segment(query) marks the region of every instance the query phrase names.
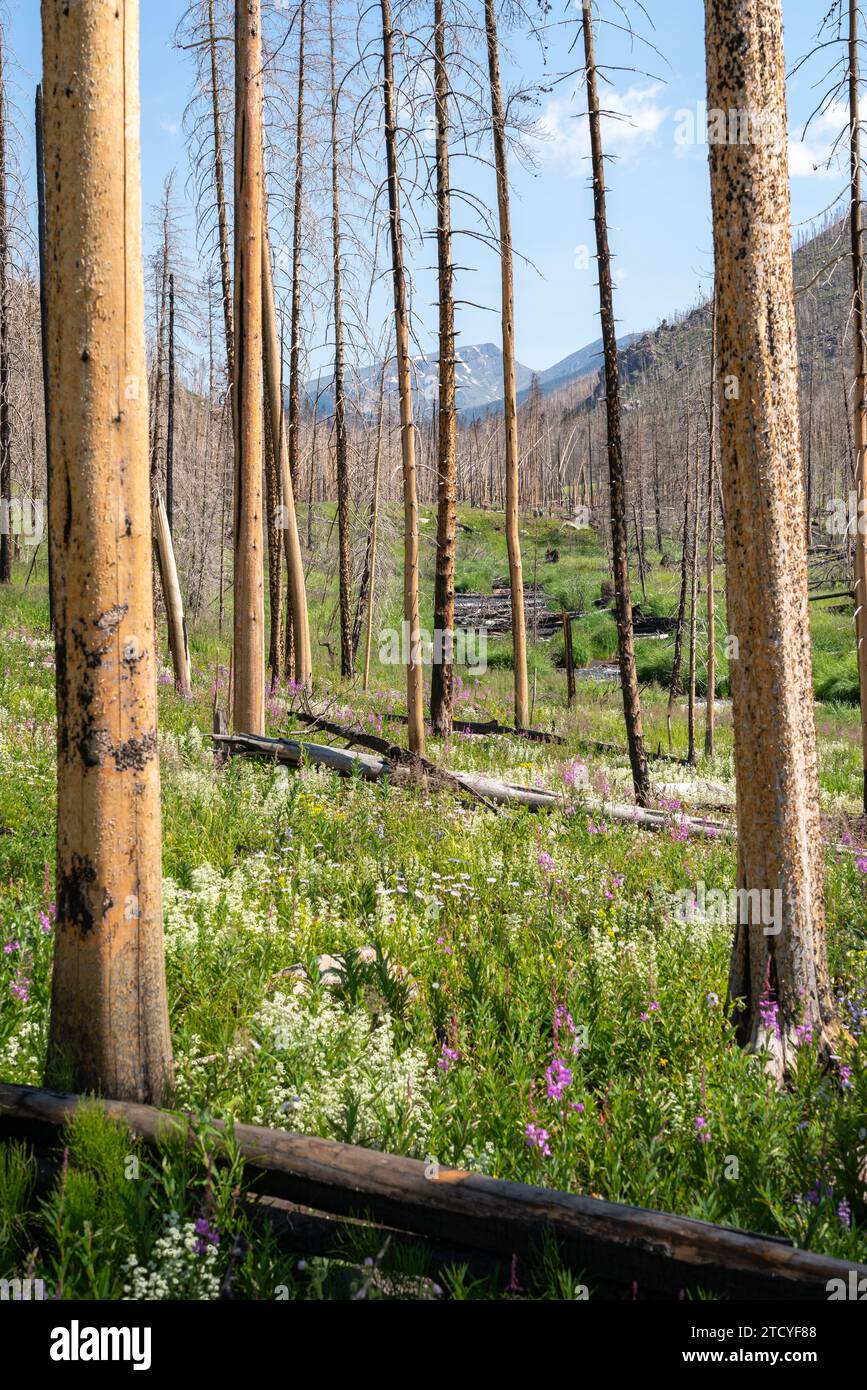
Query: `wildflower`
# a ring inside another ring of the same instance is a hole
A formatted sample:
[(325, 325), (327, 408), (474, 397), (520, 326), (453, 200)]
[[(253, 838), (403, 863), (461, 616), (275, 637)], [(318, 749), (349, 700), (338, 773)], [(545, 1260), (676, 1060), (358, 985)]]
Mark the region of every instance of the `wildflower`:
[(705, 1117), (701, 1116), (696, 1116), (694, 1122), (698, 1140), (703, 1143), (709, 1141), (711, 1136), (707, 1128), (708, 1123)]
[(852, 1068), (847, 1065), (842, 1065), (839, 1070), (840, 1079), (843, 1089), (852, 1089), (854, 1085), (852, 1081)]
[(847, 1229), (851, 1228), (852, 1213), (850, 1204), (848, 1200), (844, 1198), (837, 1206), (837, 1213), (840, 1224)]
[(550, 1135), (545, 1129), (533, 1123), (528, 1123), (525, 1128), (525, 1136), (528, 1146), (537, 1148), (545, 1158), (552, 1155), (549, 1143)]
[(11, 955), (21, 950), (20, 942), (15, 939), (4, 944), (3, 950), (5, 955)]
[(861, 873), (867, 873), (867, 856), (861, 855), (855, 859), (855, 868)]
[(549, 1098), (557, 1100), (561, 1099), (564, 1089), (573, 1083), (573, 1073), (561, 1058), (555, 1058), (546, 1070), (547, 1092)]
[(571, 1102), (569, 1108), (576, 1113), (583, 1114), (585, 1111), (585, 1107), (583, 1102)]
[(437, 1063), (438, 1068), (447, 1073), (450, 1070), (452, 1063), (458, 1061), (460, 1055), (458, 1051), (443, 1043), (441, 1057)]
[(52, 931), (54, 922), (56, 919), (56, 905), (52, 903), (48, 906), (47, 911), (41, 911), (39, 915), (39, 923), (41, 931), (45, 934), (49, 934)]
[(553, 858), (548, 852), (544, 851), (538, 856), (537, 862), (544, 872), (548, 873), (553, 872), (555, 867)]
[(706, 998), (706, 1002), (709, 1008), (715, 1008), (719, 1003), (719, 996), (711, 991)]
[(760, 1001), (759, 1006), (760, 1014), (764, 1025), (769, 1031), (773, 1031), (776, 1037), (780, 1037), (780, 1031), (778, 1017), (778, 1004), (767, 996)]
[(196, 1221), (194, 1228), (197, 1239), (195, 1245), (196, 1254), (204, 1255), (210, 1246), (218, 1247), (220, 1240), (220, 1233), (216, 1226), (212, 1227), (205, 1216)]

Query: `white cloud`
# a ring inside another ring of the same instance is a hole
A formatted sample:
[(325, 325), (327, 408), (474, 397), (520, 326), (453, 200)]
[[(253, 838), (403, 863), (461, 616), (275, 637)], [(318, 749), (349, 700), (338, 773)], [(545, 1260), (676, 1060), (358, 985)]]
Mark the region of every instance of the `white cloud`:
[(161, 122), (161, 129), (166, 133), (174, 137), (179, 131), (180, 127), (180, 123), (173, 120), (167, 119)]
[[(602, 99), (604, 109), (612, 114), (603, 116), (603, 140), (606, 153), (627, 161), (642, 146), (652, 142), (670, 112), (657, 99), (663, 88), (659, 82), (641, 87), (635, 86), (622, 93), (608, 91)], [(587, 175), (590, 150), (589, 122), (586, 113), (579, 114), (580, 108), (568, 95), (551, 98), (547, 103), (537, 125), (537, 154), (541, 162), (560, 168), (570, 177)]]

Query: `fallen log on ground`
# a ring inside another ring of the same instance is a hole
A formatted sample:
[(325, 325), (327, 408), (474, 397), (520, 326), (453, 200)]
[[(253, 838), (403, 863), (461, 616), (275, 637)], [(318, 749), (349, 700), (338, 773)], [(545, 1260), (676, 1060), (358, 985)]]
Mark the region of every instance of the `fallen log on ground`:
[[(479, 737), (499, 735), (514, 737), (527, 741), (548, 744), (564, 745), (567, 739), (551, 731), (535, 728), (520, 728), (505, 725), (496, 720), (484, 721), (473, 721), (454, 719), (452, 725), (453, 731)], [(407, 724), (407, 717), (403, 715), (390, 714), (385, 717), (401, 724)]]
[[(545, 1239), (554, 1239), (564, 1262), (587, 1279), (636, 1286), (642, 1291), (676, 1296), (686, 1291), (705, 1290), (740, 1299), (828, 1299), (830, 1280), (867, 1279), (867, 1267), (796, 1249), (784, 1239), (757, 1235), (703, 1221), (446, 1168), (434, 1170), (421, 1161), (280, 1130), (237, 1124), (232, 1133), (255, 1191), (323, 1212), (371, 1219), (402, 1231), (509, 1259), (539, 1256)], [(82, 1098), (25, 1086), (0, 1084), (0, 1137), (55, 1145)], [(128, 1127), (149, 1146), (190, 1131), (190, 1118), (135, 1103), (108, 1100), (98, 1102), (109, 1116)]]
[[(449, 790), (461, 789), (488, 805), (523, 805), (534, 811), (562, 808), (567, 804), (564, 795), (544, 789), (509, 783), (482, 773), (442, 770), (429, 763), (426, 768), (375, 756), (303, 741), (240, 734), (212, 735), (214, 742), (230, 754), (271, 760), (290, 767), (323, 766), (344, 776), (359, 775), (370, 781), (388, 780), (402, 785), (421, 775), (429, 776), (433, 784)], [(654, 831), (673, 824), (670, 812), (595, 799), (580, 801), (581, 808), (614, 820)], [(676, 823), (693, 833), (725, 837), (734, 835), (734, 828), (725, 822), (683, 815)]]

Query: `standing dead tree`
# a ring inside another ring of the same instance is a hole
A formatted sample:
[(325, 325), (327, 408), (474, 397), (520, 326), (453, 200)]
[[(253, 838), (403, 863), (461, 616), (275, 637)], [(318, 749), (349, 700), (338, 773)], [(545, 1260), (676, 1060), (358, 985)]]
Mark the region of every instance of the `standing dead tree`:
[(235, 141), (235, 376), (232, 402), (235, 448), (234, 545), (234, 729), (259, 734), (264, 731), (264, 615), (262, 478), (263, 474), (262, 351), (262, 258), (264, 194), (263, 184), (261, 0), (236, 0), (235, 41), (236, 112)]
[(434, 662), (431, 679), (431, 721), (434, 732), (446, 738), (451, 735), (453, 708), (453, 661), (454, 597), (456, 546), (456, 361), (449, 154), (449, 112), (450, 88), (446, 60), (446, 29), (443, 0), (434, 0), (434, 78), (436, 121), (436, 191), (439, 315), (439, 365), (436, 570), (434, 604), (434, 628), (440, 636), (441, 655)]
[(505, 113), (502, 92), (496, 12), (496, 0), (485, 0), (484, 13), (490, 87), (491, 113), (500, 237), (501, 293), (501, 316), (503, 360), (506, 495), (505, 500), (507, 541), (511, 594), (514, 682), (515, 724), (519, 729), (529, 727), (529, 690), (527, 670), (526, 629), (518, 508), (519, 496), (519, 464), (514, 326), (514, 290)]
[(408, 740), (410, 751), (423, 757), (425, 740), (423, 700), (423, 671), (421, 645), (419, 595), (419, 527), (415, 443), (409, 341), (409, 320), (401, 218), (392, 21), (390, 0), (381, 0), (383, 72), (383, 99), (396, 347), (400, 412), (404, 513), (404, 638), (406, 645)]
[(5, 36), (0, 25), (0, 583), (11, 582), (13, 548), (12, 529), (12, 408), (10, 388), (10, 345), (9, 341), (10, 289), (9, 225), (7, 174), (8, 154), (8, 123), (5, 68)]
[[(794, 1066), (802, 1029), (809, 1030), (822, 1058), (831, 1058), (838, 1034), (826, 955), (823, 867), (811, 661), (790, 219), (781, 0), (747, 0), (735, 9), (727, 0), (706, 0), (707, 111), (747, 113), (748, 139), (709, 142), (718, 315), (718, 369), (727, 384), (719, 404), (729, 626), (738, 643), (737, 658), (730, 661), (737, 779), (738, 885), (749, 906), (735, 928), (728, 997), (737, 1014), (737, 1035), (743, 1043), (765, 1052), (769, 1069), (780, 1078)], [(770, 924), (754, 902), (763, 895), (776, 906)]]
[(52, 455), (51, 544), (53, 552), (57, 686), (57, 913), (48, 1062), (48, 1082), (141, 1102), (161, 1102), (171, 1082), (172, 1066), (163, 954), (159, 778), (156, 720), (156, 651), (151, 580), (151, 527), (141, 225), (138, 66), (138, 0), (82, 0), (75, 6), (43, 0), (44, 110), (48, 258), (49, 366)]
[(613, 283), (607, 221), (604, 159), (591, 0), (582, 0), (582, 16), (592, 160), (592, 170), (601, 320), (603, 340), (610, 491), (611, 532), (619, 663), (626, 729), (636, 802), (641, 806), (649, 805), (650, 790), (643, 734), (641, 708), (635, 660), (628, 552), (626, 488), (623, 454), (617, 339), (613, 302)]
[(339, 556), (338, 571), (340, 629), (341, 677), (351, 679), (354, 667), (351, 608), (351, 539), (349, 509), (350, 497), (345, 381), (340, 194), (339, 94), (336, 67), (334, 12), (334, 0), (328, 2), (330, 94), (331, 194), (332, 205), (331, 218), (333, 286), (334, 366), (334, 414)]

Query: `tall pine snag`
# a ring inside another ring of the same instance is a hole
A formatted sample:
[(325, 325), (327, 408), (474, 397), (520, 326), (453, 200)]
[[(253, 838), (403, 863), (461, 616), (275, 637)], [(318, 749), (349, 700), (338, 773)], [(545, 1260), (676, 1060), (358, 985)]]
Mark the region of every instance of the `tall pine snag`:
[(583, 26), (591, 149), (600, 308), (603, 343), (610, 495), (612, 554), (619, 665), (627, 736), (635, 797), (640, 807), (649, 805), (650, 793), (635, 656), (628, 553), (626, 486), (623, 452), (617, 339), (613, 302), (613, 284), (607, 222), (604, 158), (591, 0), (582, 0)]
[[(737, 783), (738, 877), (741, 904), (731, 960), (728, 1001), (736, 1011), (738, 1039), (758, 1050), (767, 1049), (768, 1068), (781, 1078), (795, 1065), (800, 1029), (809, 1028), (822, 1057), (832, 1054), (837, 1032), (826, 954), (823, 870), (807, 589), (807, 569), (787, 154), (783, 33), (780, 0), (706, 0), (708, 111), (739, 112), (749, 124), (749, 138), (728, 142), (709, 140), (718, 324), (718, 370), (726, 385), (720, 400), (720, 441), (727, 562), (728, 628), (737, 641), (737, 658), (730, 661)], [(772, 912), (758, 910), (763, 893)]]
[(449, 107), (450, 89), (446, 61), (446, 36), (443, 0), (434, 0), (434, 41), (436, 132), (436, 187), (439, 319), (437, 499), (437, 523), (434, 628), (440, 634), (439, 659), (435, 659), (431, 677), (431, 720), (434, 733), (447, 737), (451, 734), (453, 707), (453, 644), (455, 584), (457, 453), (456, 428), (456, 380), (450, 175), (449, 164)]
[(5, 54), (3, 29), (0, 25), (0, 583), (7, 583), (11, 580), (13, 547), (11, 505), (12, 501), (12, 406), (10, 390), (10, 346), (9, 337), (10, 293), (9, 224), (7, 177), (8, 145), (8, 117), (5, 76)]
[(340, 197), (339, 94), (337, 81), (333, 0), (329, 0), (328, 8), (331, 104), (330, 119), (332, 215), (331, 219), (333, 288), (335, 440), (339, 561), (338, 565), (341, 677), (351, 679), (354, 668), (354, 647), (352, 637), (351, 596), (351, 542), (349, 508), (350, 498), (345, 383)]
[(519, 729), (529, 726), (529, 690), (527, 668), (526, 628), (522, 563), (519, 527), (519, 465), (515, 352), (513, 260), (505, 114), (501, 82), (495, 0), (485, 0), (484, 11), (491, 105), (491, 114), (498, 208), (501, 276), (501, 319), (503, 363), (505, 454), (505, 521), (511, 593), (514, 681), (515, 724)]
[(853, 331), (855, 350), (854, 440), (856, 452), (855, 486), (857, 523), (854, 529), (854, 583), (856, 636), (861, 716), (862, 765), (862, 806), (867, 813), (867, 521), (864, 516), (867, 512), (867, 306), (865, 302), (861, 145), (859, 31), (859, 10), (857, 0), (849, 0), (849, 38), (850, 198), (850, 226), (853, 285)]
[(424, 755), (423, 665), (422, 660), (419, 600), (419, 525), (415, 439), (412, 395), (406, 272), (404, 263), (397, 142), (397, 126), (393, 52), (393, 34), (390, 0), (381, 0), (383, 59), (383, 99), (396, 347), (400, 412), (404, 513), (404, 641), (406, 645), (408, 738), (410, 752)]
[(234, 539), (234, 727), (238, 731), (256, 734), (264, 733), (264, 651), (262, 330), (262, 252), (264, 197), (263, 181), (261, 0), (236, 0), (235, 28), (236, 125), (235, 130), (235, 376), (232, 402), (235, 444)]
[(49, 401), (52, 454), (50, 522), (54, 581), (57, 700), (57, 913), (48, 1062), (48, 1083), (159, 1104), (171, 1083), (172, 1063), (165, 987), (161, 887), (161, 833), (156, 715), (156, 650), (151, 580), (151, 520), (141, 223), (138, 62), (139, 0), (81, 0), (73, 6), (43, 0), (44, 108), (49, 335)]

